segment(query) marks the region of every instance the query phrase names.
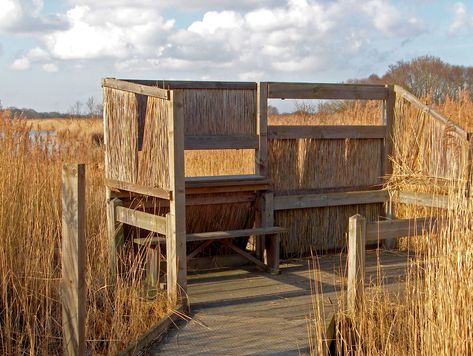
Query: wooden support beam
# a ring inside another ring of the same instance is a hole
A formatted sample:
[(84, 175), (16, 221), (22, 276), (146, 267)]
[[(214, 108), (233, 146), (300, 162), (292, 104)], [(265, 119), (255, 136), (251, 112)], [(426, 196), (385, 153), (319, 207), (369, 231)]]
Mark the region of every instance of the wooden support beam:
[(274, 197), (274, 210), (286, 210), (307, 208), (335, 206), (354, 205), (362, 204), (383, 203), (389, 198), (388, 192), (383, 190), (373, 191), (362, 191), (310, 194), (283, 196), (278, 196)]
[(241, 175), (236, 175), (214, 176), (208, 176), (186, 177), (185, 180), (186, 188), (203, 187), (213, 187), (228, 186), (245, 185), (264, 184), (268, 184), (270, 181), (264, 177), (259, 175), (251, 174), (243, 174)]
[(400, 203), (418, 205), (428, 207), (448, 209), (449, 206), (448, 201), (448, 196), (436, 194), (429, 193), (409, 192), (404, 191), (400, 191), (398, 197)]
[(423, 217), (425, 218), (403, 219), (389, 220), (373, 222), (366, 224), (366, 243), (374, 243), (388, 239), (396, 239), (401, 237), (416, 236), (421, 234), (425, 231), (435, 231), (437, 219), (434, 217)]
[(166, 218), (161, 216), (127, 208), (120, 206), (116, 206), (116, 220), (122, 223), (144, 229), (149, 231), (154, 232), (165, 235), (167, 231), (166, 223)]
[(448, 126), (449, 128), (449, 132), (454, 132), (464, 139), (468, 139), (468, 132), (460, 126), (424, 103), (420, 101), (417, 97), (400, 86), (394, 84), (394, 91), (403, 98), (415, 106), (420, 110), (428, 114), (438, 121)]
[(364, 289), (365, 252), (366, 230), (366, 219), (357, 213), (349, 219), (348, 263), (347, 297), (347, 312), (353, 317), (356, 312), (359, 311), (363, 303)]
[(393, 167), (392, 166), (393, 144), (394, 126), (396, 94), (392, 85), (386, 86), (388, 94), (387, 98), (385, 102), (385, 112), (383, 118), (383, 125), (385, 125), (385, 132), (384, 143), (382, 149), (382, 170), (381, 175), (382, 183), (391, 176)]
[(107, 200), (106, 204), (107, 216), (107, 231), (109, 251), (109, 269), (111, 278), (114, 279), (116, 275), (117, 271), (117, 248), (123, 244), (123, 231), (118, 223), (117, 214), (117, 208), (121, 206), (122, 204), (121, 200), (114, 198), (116, 199)]
[(267, 176), (268, 143), (267, 130), (267, 119), (268, 97), (268, 84), (264, 82), (258, 83), (257, 96), (257, 111), (256, 124), (257, 134), (259, 138), (259, 144), (255, 154), (255, 173), (262, 176)]
[(287, 232), (287, 229), (281, 227), (274, 226), (270, 227), (266, 227), (249, 229), (234, 230), (226, 231), (218, 231), (197, 233), (187, 234), (187, 241), (191, 242), (192, 241), (215, 240), (222, 239), (231, 239), (241, 237), (279, 234), (280, 233)]
[(245, 251), (234, 245), (231, 241), (232, 240), (222, 240), (222, 243), (247, 259), (255, 264), (263, 270), (267, 271), (271, 269), (264, 263), (249, 253)]
[(86, 241), (85, 230), (86, 226), (85, 205), (85, 164), (69, 164), (63, 166), (62, 173), (62, 252), (61, 256), (62, 262), (62, 320), (64, 351), (64, 355), (75, 355), (80, 356), (85, 354), (85, 330), (86, 308), (86, 282), (85, 278), (86, 258)]
[(234, 135), (215, 135), (211, 136), (185, 136), (184, 140), (185, 144), (184, 146), (186, 150), (201, 150), (224, 149), (257, 149), (259, 144), (259, 139), (257, 135), (236, 136)]
[(117, 190), (122, 191), (148, 196), (169, 200), (171, 197), (171, 191), (156, 187), (149, 187), (141, 185), (141, 184), (125, 182), (109, 179), (105, 179), (105, 184), (108, 188)]
[(268, 127), (268, 138), (271, 139), (383, 139), (386, 135), (386, 127), (382, 126), (367, 126), (359, 125), (355, 126), (341, 125), (334, 126), (318, 125), (301, 126), (303, 125), (274, 125)]
[(170, 188), (173, 194), (170, 200), (170, 210), (168, 216), (168, 228), (166, 249), (167, 257), (167, 278), (168, 298), (171, 306), (175, 305), (179, 302), (186, 305), (187, 275), (186, 232), (185, 176), (184, 165), (184, 123), (183, 100), (183, 90), (172, 90), (170, 93), (168, 131), (169, 176)]
[(113, 78), (103, 78), (102, 81), (102, 86), (110, 88), (129, 92), (163, 99), (168, 100), (169, 98), (169, 91), (155, 86), (144, 85), (122, 80), (117, 79)]
[(384, 85), (347, 84), (332, 84), (310, 83), (279, 83), (269, 82), (268, 98), (287, 99), (341, 99), (364, 100), (382, 100), (386, 99), (387, 93)]
[(190, 81), (168, 80), (150, 80), (128, 79), (120, 79), (120, 80), (129, 82), (151, 86), (156, 86), (160, 88), (173, 90), (176, 89), (200, 89), (207, 90), (211, 89), (234, 90), (256, 90), (257, 84), (254, 82), (235, 82), (213, 81)]

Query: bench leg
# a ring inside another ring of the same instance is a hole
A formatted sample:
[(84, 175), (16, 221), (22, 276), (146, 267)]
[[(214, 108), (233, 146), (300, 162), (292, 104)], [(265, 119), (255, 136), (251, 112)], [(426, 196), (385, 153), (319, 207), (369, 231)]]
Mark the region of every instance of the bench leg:
[(265, 239), (266, 245), (266, 250), (267, 264), (269, 267), (272, 274), (280, 274), (279, 268), (280, 256), (280, 239), (279, 234), (274, 234)]

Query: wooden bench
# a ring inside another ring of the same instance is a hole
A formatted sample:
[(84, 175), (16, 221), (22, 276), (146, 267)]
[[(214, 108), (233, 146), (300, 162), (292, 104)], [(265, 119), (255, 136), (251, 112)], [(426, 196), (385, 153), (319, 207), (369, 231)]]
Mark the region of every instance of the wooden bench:
[[(218, 241), (255, 264), (262, 269), (275, 274), (279, 274), (279, 234), (287, 231), (287, 229), (275, 226), (271, 227), (267, 227), (226, 231), (219, 231), (187, 234), (186, 237), (187, 242), (203, 242), (186, 256), (188, 260), (196, 256), (215, 241)], [(261, 237), (265, 237), (269, 239), (266, 245), (266, 262), (261, 261), (248, 252), (240, 248), (233, 244), (232, 239), (240, 237), (251, 237), (249, 236)], [(138, 238), (134, 239), (134, 243), (152, 248), (159, 244), (165, 244), (167, 238), (163, 237), (153, 237), (149, 238)], [(149, 271), (152, 275), (155, 272)], [(149, 266), (153, 266), (152, 262)]]
[(262, 176), (253, 174), (246, 175), (237, 175), (215, 176), (189, 177), (185, 177), (185, 186), (186, 194), (198, 194), (219, 193), (234, 192), (257, 191), (266, 190), (270, 189), (270, 180)]

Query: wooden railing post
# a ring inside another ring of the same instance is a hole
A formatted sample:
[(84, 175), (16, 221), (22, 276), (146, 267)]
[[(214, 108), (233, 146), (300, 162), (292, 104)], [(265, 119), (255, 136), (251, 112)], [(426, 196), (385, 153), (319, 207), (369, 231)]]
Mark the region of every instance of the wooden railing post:
[(364, 277), (365, 255), (366, 231), (366, 219), (362, 216), (357, 214), (349, 218), (349, 230), (348, 253), (348, 270), (347, 293), (347, 312), (352, 315), (362, 306), (364, 290)]
[(119, 231), (117, 222), (116, 213), (116, 207), (122, 205), (122, 201), (116, 198), (107, 200), (106, 204), (107, 218), (107, 230), (109, 249), (109, 265), (110, 275), (113, 280), (116, 276), (117, 268), (117, 248), (123, 244), (123, 231)]
[(62, 291), (61, 295), (62, 301), (62, 319), (64, 350), (64, 355), (85, 355), (85, 330), (86, 306), (85, 265), (86, 261), (85, 212), (85, 164), (68, 164), (63, 166), (62, 175)]

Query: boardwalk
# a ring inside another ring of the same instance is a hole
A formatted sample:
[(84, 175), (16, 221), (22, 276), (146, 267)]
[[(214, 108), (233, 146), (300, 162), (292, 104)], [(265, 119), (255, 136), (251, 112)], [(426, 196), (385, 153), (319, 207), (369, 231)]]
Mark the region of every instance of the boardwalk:
[[(151, 354), (172, 355), (308, 355), (307, 322), (309, 318), (311, 296), (310, 289), (310, 274), (308, 270), (309, 260), (297, 260), (281, 264), (281, 275), (274, 276), (251, 269), (231, 269), (189, 275), (189, 296), (192, 307), (192, 320), (188, 322), (181, 322), (157, 345), (150, 350)], [(336, 307), (337, 299), (345, 285), (344, 273), (345, 259), (339, 255), (326, 255), (319, 258), (326, 318), (330, 318)], [(403, 253), (366, 251), (367, 278), (376, 278), (379, 266), (386, 283), (394, 293), (400, 285), (408, 257)]]

